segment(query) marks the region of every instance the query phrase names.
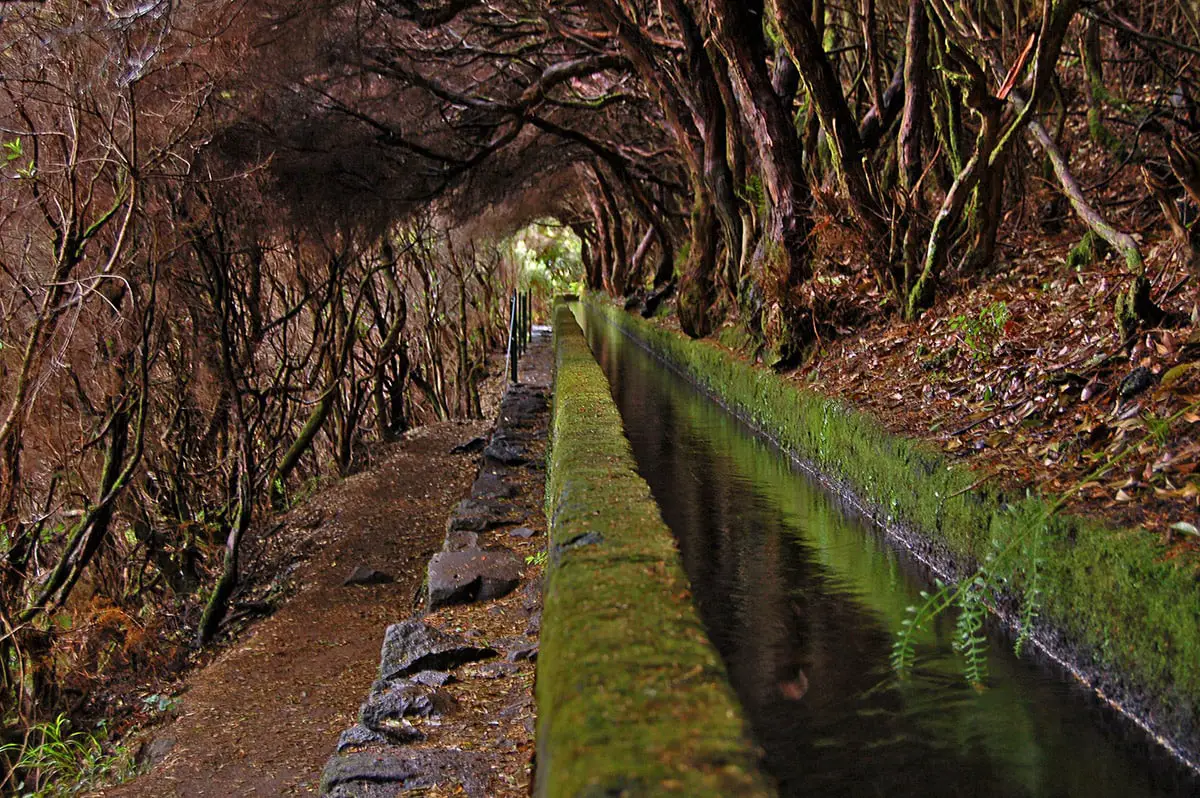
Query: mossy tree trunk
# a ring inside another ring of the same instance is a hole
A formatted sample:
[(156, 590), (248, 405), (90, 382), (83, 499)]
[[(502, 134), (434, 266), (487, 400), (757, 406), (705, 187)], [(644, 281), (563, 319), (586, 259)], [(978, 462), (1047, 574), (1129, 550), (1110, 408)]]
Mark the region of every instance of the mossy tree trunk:
[(1089, 135), (1093, 142), (1111, 152), (1119, 154), (1121, 147), (1120, 141), (1109, 131), (1104, 122), (1104, 108), (1110, 96), (1104, 84), (1103, 64), (1101, 55), (1100, 22), (1093, 17), (1088, 19), (1079, 46), (1085, 84), (1085, 96), (1087, 108), (1087, 124)]
[[(982, 118), (974, 153), (958, 174), (946, 196), (932, 226), (922, 272), (909, 290), (903, 316), (913, 319), (932, 304), (937, 280), (946, 260), (952, 237), (968, 200), (981, 181), (994, 192), (993, 174), (1002, 168), (1017, 138), (1033, 120), (1033, 116), (1053, 87), (1053, 76), (1067, 30), (1082, 0), (1045, 0), (1039, 32), (1015, 63), (1005, 69), (994, 53), (984, 51), (979, 61), (948, 33), (943, 40), (945, 58), (969, 80), (964, 102)], [(1014, 88), (1023, 73), (1034, 42), (1035, 46), (1029, 102), (1016, 104), (1016, 113), (1004, 119), (1004, 100), (1016, 96)], [(992, 81), (985, 71), (985, 65), (999, 76), (1008, 73), (997, 95), (991, 93)], [(977, 219), (975, 223), (986, 232), (999, 220)], [(989, 205), (998, 211), (999, 205), (989, 201)], [(977, 207), (979, 214), (985, 213), (987, 208)]]
[[(1145, 265), (1136, 241), (1129, 234), (1114, 228), (1088, 200), (1071, 172), (1066, 158), (1045, 129), (1035, 121), (1028, 126), (1031, 137), (1050, 160), (1061, 189), (1079, 218), (1093, 233), (1106, 242), (1121, 256), (1133, 278), (1128, 289), (1119, 294), (1114, 309), (1114, 314), (1119, 333), (1125, 339), (1143, 323), (1153, 325), (1160, 324), (1166, 314), (1150, 298), (1150, 283), (1145, 274)], [(1013, 96), (1014, 104), (1023, 104), (1020, 96)]]
[(629, 263), (627, 242), (625, 234), (625, 224), (620, 208), (608, 179), (599, 163), (593, 163), (592, 169), (597, 185), (601, 202), (601, 211), (607, 220), (607, 232), (609, 239), (608, 249), (611, 254), (609, 265), (607, 287), (612, 296), (624, 296), (626, 292)]
[(919, 222), (923, 204), (920, 183), (924, 167), (922, 155), (922, 141), (928, 119), (928, 76), (929, 24), (922, 0), (910, 0), (905, 45), (904, 78), (905, 84), (905, 104), (898, 137), (898, 161), (901, 193), (899, 222), (901, 245), (902, 278), (894, 288), (899, 299), (915, 281), (919, 257), (919, 241), (922, 234)]
[(716, 216), (705, 192), (698, 191), (694, 194), (691, 218), (691, 239), (686, 263), (681, 280), (678, 307), (681, 329), (692, 338), (705, 337), (713, 331), (715, 325), (714, 316), (716, 296), (715, 272), (718, 237)]
[(871, 191), (862, 156), (863, 152), (856, 121), (851, 113), (837, 76), (824, 48), (824, 10), (813, 3), (796, 0), (768, 0), (768, 9), (777, 24), (787, 51), (798, 71), (816, 116), (828, 142), (834, 169), (850, 208), (858, 222), (874, 233), (882, 233), (881, 220), (883, 216)]
[(733, 0), (712, 0), (708, 5), (712, 39), (727, 65), (732, 89), (746, 130), (757, 152), (769, 208), (760, 250), (770, 253), (752, 268), (766, 301), (777, 305), (786, 322), (780, 328), (780, 339), (772, 342), (791, 360), (811, 339), (811, 312), (799, 295), (801, 287), (812, 277), (808, 236), (812, 228), (812, 196), (802, 167), (804, 154), (791, 117), (774, 90), (766, 65), (767, 48), (762, 28), (763, 4), (757, 0), (742, 4)]

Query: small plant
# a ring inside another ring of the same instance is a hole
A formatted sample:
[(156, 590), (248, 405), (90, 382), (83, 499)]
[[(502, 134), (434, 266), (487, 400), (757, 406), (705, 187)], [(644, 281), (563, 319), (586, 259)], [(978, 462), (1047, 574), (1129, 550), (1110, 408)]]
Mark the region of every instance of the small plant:
[[(5, 162), (10, 164), (21, 159), (24, 155), (21, 139), (19, 137), (3, 143), (3, 150)], [(24, 167), (17, 165), (17, 173), (21, 178), (29, 179), (33, 177), (35, 173), (35, 168), (33, 160), (31, 158)]]
[(142, 702), (145, 708), (152, 713), (166, 713), (171, 711), (178, 707), (180, 702), (178, 698), (162, 694), (155, 693), (142, 698)]
[(959, 315), (952, 317), (949, 323), (950, 329), (961, 334), (964, 344), (975, 360), (980, 360), (990, 354), (1002, 334), (1009, 319), (1009, 312), (1005, 302), (998, 300), (981, 309), (977, 316)]
[(32, 727), (24, 743), (10, 743), (0, 747), (0, 754), (13, 761), (10, 777), (16, 781), (2, 786), (22, 798), (55, 798), (89, 792), (103, 782), (123, 778), (132, 770), (132, 758), (127, 750), (119, 749), (113, 753), (106, 753), (102, 744), (106, 731), (103, 721), (95, 732), (71, 731), (71, 722), (64, 713), (55, 719)]
[(761, 176), (753, 174), (748, 177), (738, 193), (739, 198), (759, 211), (760, 215), (765, 213), (767, 206), (767, 194)]
[(542, 566), (546, 564), (548, 557), (547, 551), (542, 550), (525, 557), (525, 561), (527, 565)]
[(987, 639), (983, 627), (987, 609), (984, 598), (989, 587), (985, 573), (981, 572), (976, 575), (961, 595), (959, 602), (960, 611), (956, 624), (953, 646), (964, 658), (963, 675), (972, 686), (980, 686), (984, 683), (987, 667)]
[(1171, 417), (1159, 417), (1149, 414), (1143, 416), (1143, 421), (1151, 437), (1156, 445), (1161, 447), (1167, 443), (1171, 430)]
[(1096, 262), (1099, 256), (1097, 237), (1090, 231), (1069, 251), (1066, 261), (1067, 268), (1076, 272)]

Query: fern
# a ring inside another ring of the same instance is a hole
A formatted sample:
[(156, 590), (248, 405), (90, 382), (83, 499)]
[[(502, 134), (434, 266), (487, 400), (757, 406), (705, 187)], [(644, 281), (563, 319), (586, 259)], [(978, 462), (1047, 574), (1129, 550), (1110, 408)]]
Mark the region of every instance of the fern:
[(956, 625), (955, 639), (952, 647), (964, 657), (964, 675), (970, 684), (977, 687), (982, 686), (986, 678), (987, 668), (987, 639), (983, 629), (984, 620), (987, 612), (987, 607), (984, 599), (989, 590), (989, 584), (986, 571), (981, 568), (968, 583), (965, 589), (958, 590), (958, 605), (960, 611)]
[(952, 588), (939, 579), (935, 579), (937, 590), (932, 594), (927, 591), (921, 591), (920, 595), (924, 601), (920, 606), (914, 605), (907, 608), (908, 616), (901, 623), (901, 628), (894, 640), (890, 659), (892, 668), (901, 679), (906, 678), (910, 674), (915, 657), (916, 636), (929, 622), (953, 602)]
[(987, 639), (984, 628), (989, 598), (1010, 590), (1016, 573), (1022, 573), (1022, 603), (1019, 615), (1019, 628), (1013, 651), (1019, 656), (1031, 638), (1034, 623), (1041, 611), (1042, 603), (1041, 575), (1045, 565), (1043, 546), (1049, 514), (1045, 514), (1004, 545), (997, 538), (991, 541), (991, 551), (980, 568), (951, 588), (938, 580), (936, 593), (921, 592), (923, 603), (908, 608), (909, 617), (904, 620), (894, 642), (891, 657), (892, 667), (902, 678), (909, 673), (915, 654), (915, 633), (950, 606), (958, 606), (959, 612), (952, 646), (964, 659), (963, 673), (968, 682), (978, 688), (983, 687), (987, 674)]
[(1014, 652), (1019, 656), (1031, 638), (1034, 622), (1040, 614), (1042, 597), (1041, 582), (1040, 578), (1045, 560), (1042, 549), (1042, 542), (1045, 535), (1045, 520), (1043, 519), (1025, 539), (1021, 558), (1027, 563), (1024, 594), (1020, 615), (1020, 627), (1014, 646)]

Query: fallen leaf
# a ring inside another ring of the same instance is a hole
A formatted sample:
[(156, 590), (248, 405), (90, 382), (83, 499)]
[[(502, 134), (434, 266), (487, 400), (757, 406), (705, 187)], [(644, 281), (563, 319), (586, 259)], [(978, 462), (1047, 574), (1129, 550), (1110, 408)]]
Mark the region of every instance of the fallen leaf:
[(1200, 536), (1200, 532), (1195, 525), (1187, 522), (1180, 521), (1173, 524), (1169, 527), (1174, 531), (1194, 536)]

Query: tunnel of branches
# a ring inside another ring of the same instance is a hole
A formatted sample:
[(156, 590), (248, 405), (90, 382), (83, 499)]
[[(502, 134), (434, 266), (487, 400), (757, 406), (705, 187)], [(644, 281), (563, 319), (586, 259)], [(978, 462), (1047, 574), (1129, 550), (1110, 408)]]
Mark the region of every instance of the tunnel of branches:
[[(1001, 262), (1000, 250), (1059, 229), (1100, 242), (1118, 261), (1119, 289), (1106, 294), (1106, 319), (1120, 335), (1174, 322), (1193, 281), (1163, 283), (1166, 261), (1194, 264), (1200, 165), (1196, 152), (1200, 3), (1114, 0), (375, 0), (215, 0), (207, 3), (51, 1), (3, 6), (0, 90), (0, 493), (3, 716), (10, 729), (87, 700), (86, 674), (147, 657), (140, 636), (211, 643), (239, 590), (242, 542), (250, 528), (324, 479), (360, 468), (371, 446), (430, 420), (477, 415), (488, 353), (502, 347), (508, 292), (525, 285), (512, 236), (538, 223), (543, 253), (574, 242), (585, 287), (620, 299), (633, 311), (673, 314), (686, 334), (703, 338), (730, 324), (744, 331), (779, 370), (795, 366), (819, 342), (885, 319), (911, 320)], [(555, 280), (536, 284), (540, 303), (572, 278), (561, 262)], [(867, 311), (846, 290), (877, 296)]]

